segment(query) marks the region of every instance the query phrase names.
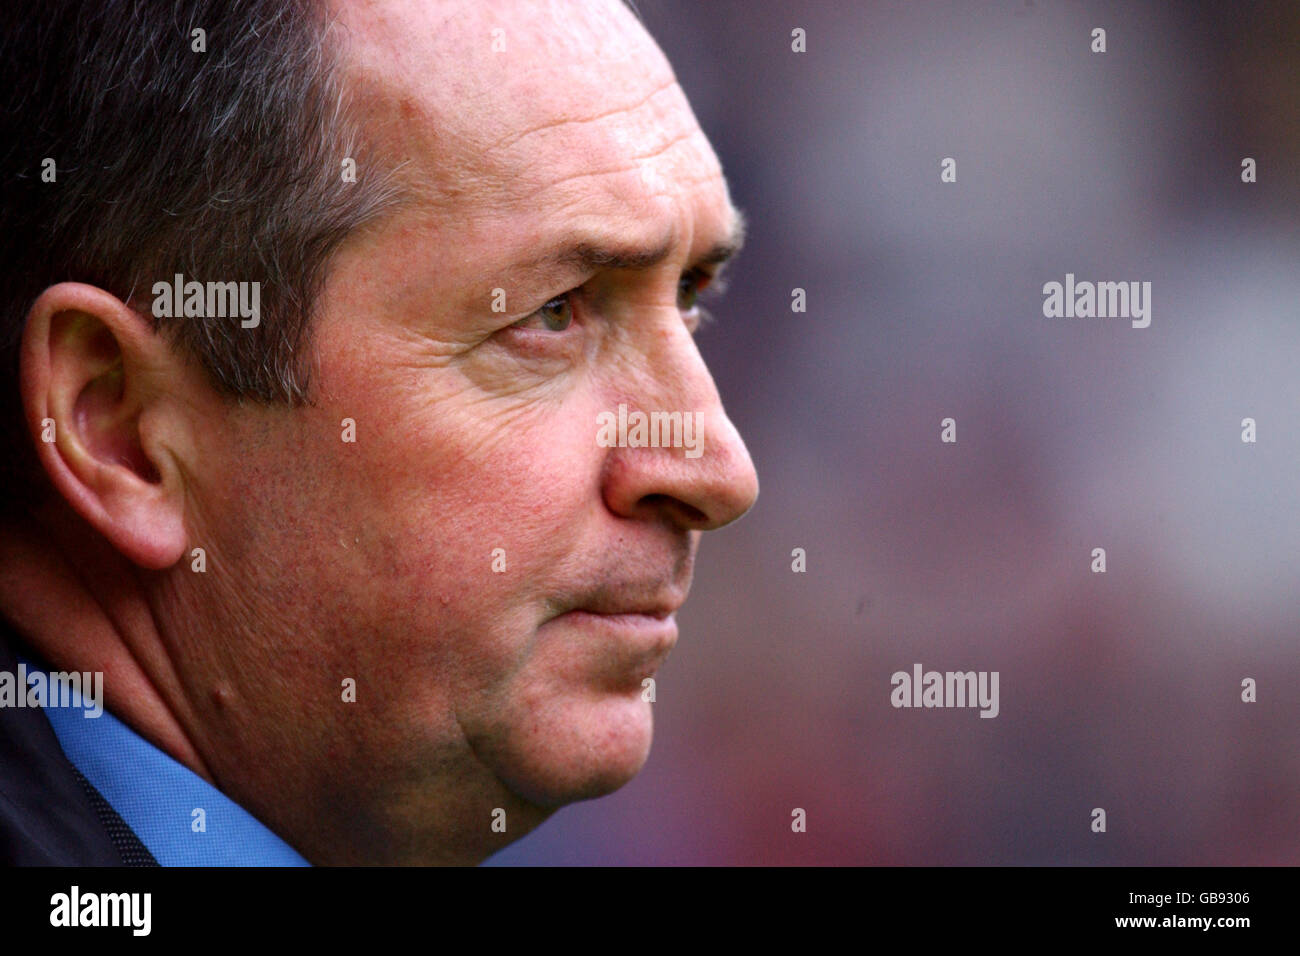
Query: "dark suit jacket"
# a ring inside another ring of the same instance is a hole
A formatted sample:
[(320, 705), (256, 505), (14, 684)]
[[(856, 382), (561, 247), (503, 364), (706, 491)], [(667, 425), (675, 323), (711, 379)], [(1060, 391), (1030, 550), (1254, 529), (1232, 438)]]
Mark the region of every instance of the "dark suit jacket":
[[(40, 708), (0, 708), (0, 865), (157, 866), (157, 862), (112, 807), (66, 757), (51, 726)], [(44, 662), (22, 643), (7, 622), (0, 618), (0, 670), (17, 675), (17, 655), (20, 651), (28, 661), (44, 666)]]

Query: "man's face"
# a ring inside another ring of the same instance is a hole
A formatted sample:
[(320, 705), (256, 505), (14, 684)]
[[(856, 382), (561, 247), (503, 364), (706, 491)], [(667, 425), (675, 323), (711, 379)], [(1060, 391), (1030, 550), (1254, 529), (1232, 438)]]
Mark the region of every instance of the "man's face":
[[(334, 262), (314, 329), (313, 408), (225, 410), (229, 426), (200, 432), (189, 463), (191, 545), (208, 549), (208, 574), (185, 572), (169, 585), (167, 639), (177, 647), (188, 704), (180, 710), (216, 781), (314, 860), (469, 860), (519, 837), (563, 803), (610, 792), (632, 778), (647, 757), (653, 718), (642, 691), (677, 639), (673, 612), (687, 596), (699, 533), (737, 519), (756, 499), (756, 474), (696, 348), (690, 291), (710, 253), (732, 241), (737, 224), (719, 164), (659, 49), (616, 0), (556, 3), (447, 1), (339, 4), (353, 82), (377, 153), (420, 189), (418, 200), (350, 243)], [(633, 410), (697, 413), (704, 444), (699, 458), (680, 447), (604, 447), (597, 439), (599, 414)], [(581, 249), (647, 259), (582, 262)], [(492, 831), (494, 808), (507, 811), (506, 834)], [(355, 703), (342, 700), (346, 678), (356, 680)], [(355, 442), (345, 441), (345, 418), (355, 421)]]

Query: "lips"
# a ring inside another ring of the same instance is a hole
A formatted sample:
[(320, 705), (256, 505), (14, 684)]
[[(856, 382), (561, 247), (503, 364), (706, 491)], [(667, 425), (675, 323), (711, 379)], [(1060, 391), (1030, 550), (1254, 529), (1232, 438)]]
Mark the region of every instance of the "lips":
[[(590, 680), (620, 694), (633, 688), (639, 692), (644, 679), (653, 676), (677, 643), (678, 629), (675, 614), (684, 602), (691, 585), (692, 555), (689, 548), (671, 560), (619, 554), (621, 561), (596, 570), (586, 582), (573, 581), (546, 600), (546, 614), (539, 623), (538, 636), (570, 675), (584, 682)], [(634, 577), (628, 575), (627, 567), (642, 568), (642, 573)], [(646, 574), (652, 568), (662, 568), (660, 575)]]
[(675, 614), (665, 606), (657, 606), (649, 610), (605, 613), (577, 607), (547, 621), (542, 630), (573, 648), (586, 648), (581, 654), (592, 668), (591, 675), (599, 674), (610, 690), (640, 689), (643, 680), (654, 675), (677, 643), (678, 629)]
[(663, 631), (670, 627), (675, 631), (676, 627), (675, 617), (673, 611), (655, 612), (620, 612), (612, 613), (592, 611), (584, 608), (578, 608), (559, 616), (576, 623), (601, 625), (630, 630)]
[(680, 605), (675, 604), (664, 604), (647, 607), (613, 607), (585, 605), (570, 609), (569, 613), (585, 613), (603, 617), (618, 618), (642, 619), (662, 621), (673, 615)]
[[(662, 587), (649, 588), (631, 588), (603, 589), (557, 605), (554, 617), (578, 613), (619, 620), (628, 625), (646, 624), (650, 621), (662, 622), (673, 616), (684, 602), (685, 588), (679, 589), (675, 588), (666, 593)], [(639, 593), (645, 596), (638, 598), (626, 596)]]

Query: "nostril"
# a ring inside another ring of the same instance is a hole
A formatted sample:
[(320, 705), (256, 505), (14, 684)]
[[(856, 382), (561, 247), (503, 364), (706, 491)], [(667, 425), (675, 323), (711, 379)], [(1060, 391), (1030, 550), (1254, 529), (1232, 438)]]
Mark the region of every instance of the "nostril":
[(643, 497), (642, 502), (646, 507), (655, 511), (670, 511), (675, 515), (680, 524), (696, 527), (709, 523), (709, 519), (706, 513), (684, 501), (671, 495), (657, 493)]

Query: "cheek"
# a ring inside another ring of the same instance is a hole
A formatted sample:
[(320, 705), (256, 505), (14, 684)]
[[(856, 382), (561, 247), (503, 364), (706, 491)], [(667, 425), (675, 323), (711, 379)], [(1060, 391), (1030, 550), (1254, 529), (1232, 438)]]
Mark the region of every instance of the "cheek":
[(627, 663), (589, 635), (540, 640), (537, 629), (565, 601), (609, 575), (611, 520), (602, 498), (601, 469), (605, 453), (596, 442), (599, 400), (579, 387), (548, 395), (494, 394), (468, 382), (453, 368), (420, 369), (395, 365), (368, 370), (359, 366), (325, 369), (333, 398), (325, 420), (349, 415), (357, 420), (357, 443), (339, 446), (339, 467), (331, 479), (353, 497), (343, 516), (358, 563), (336, 587), (360, 593), (379, 639), (360, 649), (388, 673), (388, 718), (399, 735), (427, 737), (432, 713), (452, 714), (477, 758), (518, 793), (545, 806), (612, 791), (636, 774), (647, 756), (651, 733), (650, 704), (641, 699), (640, 683), (624, 679), (640, 662)]
[(411, 636), (414, 645), (466, 709), (521, 668), (531, 649), (533, 631), (568, 585), (591, 578), (582, 569), (591, 561), (588, 541), (602, 511), (594, 409), (587, 409), (582, 394), (571, 394), (561, 401), (490, 395), (465, 383), (454, 370), (397, 367), (364, 375), (332, 369), (332, 419), (350, 413), (357, 420), (357, 442), (338, 448), (339, 470), (332, 478), (352, 498), (342, 517), (361, 562), (350, 585), (383, 594), (376, 611), (389, 618), (384, 630)]

